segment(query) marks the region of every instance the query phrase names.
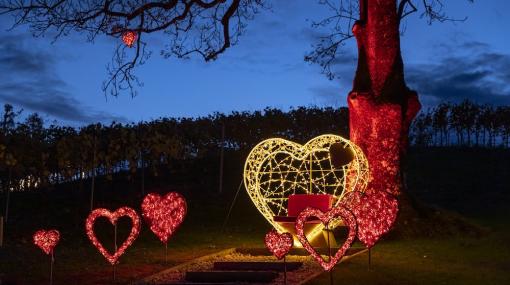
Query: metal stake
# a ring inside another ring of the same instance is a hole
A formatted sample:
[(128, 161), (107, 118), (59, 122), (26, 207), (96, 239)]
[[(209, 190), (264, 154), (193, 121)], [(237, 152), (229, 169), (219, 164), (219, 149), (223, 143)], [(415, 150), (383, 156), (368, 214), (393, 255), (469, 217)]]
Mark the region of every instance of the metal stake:
[(284, 265), (284, 285), (288, 284), (287, 283), (287, 269), (286, 260), (286, 256), (284, 256), (284, 261), (283, 259)]
[(167, 264), (167, 259), (168, 245), (166, 241), (165, 246), (165, 264)]
[(116, 283), (116, 275), (115, 264), (113, 264), (112, 267), (112, 274), (113, 282), (111, 283)]
[[(330, 240), (330, 236), (329, 227), (328, 229), (329, 222), (326, 226), (327, 239), (329, 255), (329, 261), (331, 261), (332, 256), (331, 251)], [(331, 268), (329, 272), (330, 278), (330, 285), (333, 285), (333, 268)]]
[(50, 283), (48, 284), (52, 285), (53, 283), (53, 270), (54, 258), (54, 254), (52, 249), (51, 253), (50, 266)]
[(226, 226), (230, 217), (232, 210), (236, 202), (237, 198), (242, 186), (243, 186), (243, 180), (241, 180), (238, 188), (235, 195), (229, 208), (229, 210), (225, 219), (222, 226), (222, 232), (224, 232), (226, 228)]
[(2, 216), (0, 216), (0, 247), (3, 247), (3, 239), (4, 233), (3, 235), (4, 229), (4, 217)]
[(224, 164), (224, 155), (225, 135), (225, 125), (223, 122), (222, 126), (221, 135), (221, 141), (220, 160), (219, 180), (219, 194), (222, 194), (223, 192), (223, 184)]
[(370, 272), (371, 268), (371, 248), (369, 248), (368, 251), (368, 269)]
[[(115, 252), (117, 252), (117, 224), (115, 224), (114, 227), (114, 244)], [(116, 270), (115, 263), (111, 266), (113, 266), (113, 283), (117, 282), (116, 281)]]

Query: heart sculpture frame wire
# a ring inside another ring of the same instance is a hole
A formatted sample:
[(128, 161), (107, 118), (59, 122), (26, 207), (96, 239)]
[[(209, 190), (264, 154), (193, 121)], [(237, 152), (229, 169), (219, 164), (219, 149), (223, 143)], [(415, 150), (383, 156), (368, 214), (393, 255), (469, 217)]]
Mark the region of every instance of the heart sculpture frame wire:
[[(110, 264), (115, 265), (120, 257), (139, 235), (141, 225), (140, 218), (134, 209), (127, 207), (121, 207), (113, 212), (103, 208), (99, 208), (92, 211), (87, 218), (85, 223), (87, 236), (92, 243), (107, 260)], [(131, 231), (127, 238), (117, 250), (114, 254), (110, 254), (103, 245), (97, 238), (94, 231), (94, 222), (101, 217), (106, 217), (114, 226), (120, 217), (127, 217), (131, 219), (132, 225)]]
[[(349, 248), (350, 248), (356, 237), (357, 229), (356, 221), (355, 217), (348, 209), (341, 206), (338, 206), (325, 213), (315, 208), (307, 208), (301, 212), (298, 216), (295, 224), (297, 236), (303, 246), (318, 263), (322, 266), (324, 270), (329, 271), (339, 262)], [(333, 256), (331, 256), (329, 261), (324, 260), (320, 254), (313, 248), (306, 236), (304, 230), (304, 226), (306, 222), (310, 217), (316, 217), (321, 221), (323, 225), (327, 225), (334, 219), (339, 217), (349, 229), (347, 238), (343, 244)]]
[(33, 241), (34, 245), (38, 246), (44, 253), (48, 255), (52, 253), (54, 249), (59, 242), (60, 238), (60, 233), (59, 231), (55, 229), (47, 230), (42, 229), (37, 231), (33, 234)]
[(152, 232), (165, 244), (167, 243), (169, 238), (175, 233), (184, 220), (187, 212), (187, 206), (185, 198), (180, 194), (176, 192), (170, 192), (163, 196), (155, 193), (150, 193), (146, 195), (141, 204), (142, 214), (143, 217), (149, 226)]
[(293, 247), (293, 238), (291, 234), (287, 232), (279, 234), (274, 228), (266, 234), (264, 239), (266, 247), (276, 258), (280, 260), (284, 258)]
[[(347, 193), (355, 191), (364, 192), (370, 177), (368, 162), (361, 149), (353, 143), (337, 135), (326, 134), (314, 138), (303, 145), (280, 138), (272, 138), (263, 141), (253, 148), (246, 160), (244, 171), (244, 182), (246, 190), (258, 210), (271, 225), (280, 233), (286, 232), (283, 226), (273, 220), (274, 216), (287, 216), (287, 199), (292, 194), (331, 194), (334, 198), (334, 206), (339, 205), (343, 196)], [(339, 167), (332, 164), (330, 154), (330, 147), (335, 144), (339, 144), (352, 152), (353, 158), (349, 163)], [(319, 224), (308, 235), (310, 239), (320, 234), (323, 226)]]

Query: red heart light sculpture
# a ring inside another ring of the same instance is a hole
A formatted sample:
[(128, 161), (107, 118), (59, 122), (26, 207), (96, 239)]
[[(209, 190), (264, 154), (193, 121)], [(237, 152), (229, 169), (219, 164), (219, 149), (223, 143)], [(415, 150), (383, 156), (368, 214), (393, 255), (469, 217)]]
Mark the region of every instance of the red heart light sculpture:
[(171, 192), (162, 197), (158, 194), (152, 193), (148, 194), (143, 200), (141, 205), (142, 215), (149, 225), (151, 230), (162, 242), (166, 244), (168, 240), (175, 232), (183, 221), (187, 211), (187, 207), (185, 198), (177, 192)]
[(382, 191), (369, 191), (365, 195), (356, 192), (352, 192), (345, 196), (343, 200), (342, 205), (350, 209), (355, 215), (358, 227), (358, 238), (365, 246), (369, 248), (373, 247), (382, 236), (391, 230), (392, 227), (396, 220), (398, 212), (398, 200), (386, 192)]
[(33, 235), (33, 243), (40, 248), (47, 254), (51, 254), (58, 243), (60, 239), (60, 234), (58, 230), (52, 230), (40, 230), (36, 231)]
[[(93, 210), (89, 215), (86, 220), (86, 232), (88, 237), (92, 243), (107, 260), (113, 265), (115, 264), (120, 257), (139, 235), (140, 227), (140, 219), (136, 212), (132, 208), (126, 207), (122, 207), (113, 212), (113, 213), (106, 209), (100, 208)], [(130, 234), (127, 238), (117, 250), (113, 255), (109, 253), (99, 241), (96, 236), (94, 232), (94, 224), (97, 218), (102, 217), (107, 218), (114, 226), (120, 217), (124, 217), (125, 216), (130, 218), (132, 222), (132, 226)]]
[[(341, 206), (338, 206), (325, 213), (315, 208), (307, 208), (298, 215), (295, 226), (298, 239), (306, 250), (311, 254), (326, 271), (330, 271), (345, 254), (352, 244), (356, 236), (356, 221), (354, 215), (347, 209)], [(332, 255), (327, 263), (321, 256), (311, 245), (304, 232), (304, 226), (307, 220), (312, 217), (317, 217), (326, 227), (330, 221), (339, 216), (347, 227), (348, 226), (349, 230), (347, 238), (344, 243), (335, 254), (333, 257)]]
[(290, 250), (292, 249), (293, 245), (293, 238), (291, 234), (287, 232), (280, 234), (274, 229), (273, 229), (265, 235), (265, 244), (267, 248), (277, 259), (281, 259), (285, 257)]

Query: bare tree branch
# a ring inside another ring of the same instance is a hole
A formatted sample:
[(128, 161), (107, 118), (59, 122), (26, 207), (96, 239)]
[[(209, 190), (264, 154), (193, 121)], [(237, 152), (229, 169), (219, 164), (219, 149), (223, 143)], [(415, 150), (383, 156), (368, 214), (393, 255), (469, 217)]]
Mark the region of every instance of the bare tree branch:
[[(364, 0), (317, 0), (319, 4), (325, 7), (332, 15), (318, 21), (313, 21), (311, 26), (318, 31), (317, 42), (312, 45), (312, 50), (303, 58), (308, 62), (317, 64), (322, 67), (322, 72), (331, 79), (335, 78), (335, 72), (333, 67), (339, 54), (341, 53), (341, 47), (345, 45), (346, 41), (353, 37), (352, 30), (354, 23), (362, 18), (359, 14), (359, 4)], [(442, 22), (451, 22), (464, 21), (468, 18), (461, 19), (448, 17), (444, 11), (443, 0), (421, 0), (420, 5), (416, 4), (416, 0), (397, 0), (397, 12), (399, 16), (399, 24), (403, 24), (401, 20), (414, 13), (421, 11), (420, 17), (426, 18), (429, 25), (435, 21)], [(472, 2), (475, 0), (466, 0)]]
[[(326, 18), (319, 21), (312, 21), (312, 27), (316, 29), (329, 29), (328, 33), (323, 35), (318, 35), (318, 42), (312, 45), (313, 50), (306, 55), (304, 59), (308, 62), (315, 63), (320, 65), (323, 73), (331, 79), (335, 78), (335, 73), (331, 68), (341, 47), (345, 44), (346, 41), (353, 37), (352, 28), (359, 15), (358, 9), (359, 11), (358, 1), (350, 0), (345, 1), (341, 0), (337, 1), (333, 0), (319, 0), (319, 4), (324, 5), (328, 10), (332, 12), (332, 16)], [(338, 5), (334, 3), (338, 1)]]
[(0, 15), (8, 14), (14, 17), (12, 28), (27, 24), (35, 36), (51, 33), (55, 41), (72, 33), (86, 34), (88, 41), (93, 41), (99, 36), (107, 36), (119, 38), (127, 31), (137, 32), (138, 37), (133, 52), (122, 45), (118, 45), (107, 68), (110, 78), (103, 83), (104, 93), (118, 96), (122, 90), (129, 90), (133, 97), (136, 93), (134, 89), (140, 83), (133, 72), (137, 66), (143, 64), (149, 57), (151, 53), (146, 51), (147, 43), (142, 41), (142, 35), (159, 32), (164, 33), (169, 39), (169, 43), (161, 53), (166, 57), (175, 56), (181, 58), (196, 54), (201, 55), (205, 61), (213, 60), (235, 43), (246, 27), (246, 21), (252, 19), (261, 8), (267, 8), (264, 0), (176, 0), (160, 1), (138, 0), (10, 0), (0, 0)]
[[(455, 22), (459, 22), (466, 21), (468, 17), (460, 18), (454, 18), (450, 17), (443, 11), (444, 7), (443, 0), (422, 0), (423, 10), (421, 17), (425, 17), (430, 25), (435, 21), (442, 22), (448, 22), (446, 21)], [(475, 0), (466, 0), (472, 2)]]
[[(407, 16), (418, 11), (418, 10), (414, 4), (413, 5), (412, 0), (400, 0), (399, 4), (398, 5), (398, 9), (397, 14), (399, 18), (399, 24), (401, 20)], [(407, 8), (409, 5), (410, 9), (408, 10)]]

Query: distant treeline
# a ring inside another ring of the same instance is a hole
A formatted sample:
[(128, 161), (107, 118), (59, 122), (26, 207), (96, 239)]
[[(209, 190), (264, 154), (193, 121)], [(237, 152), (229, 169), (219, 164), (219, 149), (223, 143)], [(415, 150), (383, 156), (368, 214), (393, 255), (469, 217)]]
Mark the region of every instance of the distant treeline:
[[(22, 121), (17, 120), (20, 113), (14, 110), (12, 106), (5, 104), (0, 129), (0, 185), (3, 191), (8, 184), (14, 190), (23, 190), (44, 185), (88, 178), (99, 175), (111, 179), (112, 174), (122, 171), (133, 174), (142, 171), (149, 171), (156, 175), (161, 167), (185, 161), (193, 161), (206, 157), (217, 157), (222, 146), (226, 151), (236, 150), (247, 154), (252, 147), (264, 139), (277, 136), (303, 143), (315, 136), (326, 133), (333, 133), (348, 137), (348, 108), (299, 108), (284, 112), (275, 108), (252, 112), (233, 112), (229, 114), (216, 113), (207, 117), (191, 118), (162, 118), (154, 121), (128, 124), (113, 123), (109, 125), (93, 124), (79, 128), (54, 125), (45, 126), (43, 119), (37, 114), (32, 114)], [(441, 104), (420, 114), (413, 124), (411, 131), (411, 142), (418, 146), (456, 146), (509, 147), (510, 119), (510, 107), (481, 106), (467, 101), (460, 104)]]
[(459, 104), (442, 103), (435, 107), (421, 112), (414, 121), (411, 131), (411, 143), (417, 146), (454, 146), (477, 147), (510, 147), (510, 106), (500, 106), (496, 107), (489, 105), (480, 105), (467, 100)]

